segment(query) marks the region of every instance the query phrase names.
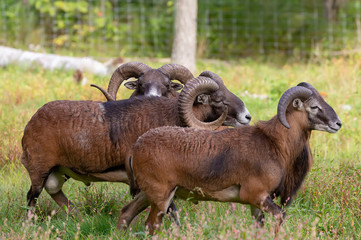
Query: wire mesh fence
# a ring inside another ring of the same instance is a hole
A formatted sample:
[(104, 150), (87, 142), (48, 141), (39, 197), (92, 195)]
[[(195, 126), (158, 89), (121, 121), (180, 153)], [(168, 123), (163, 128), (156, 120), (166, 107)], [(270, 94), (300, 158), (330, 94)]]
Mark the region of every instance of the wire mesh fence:
[[(109, 56), (137, 56), (166, 57), (170, 56), (172, 47), (175, 1), (165, 0), (21, 0), (0, 0), (0, 44), (18, 48), (56, 52), (78, 55)], [(236, 58), (246, 56), (251, 56), (275, 54), (283, 54), (289, 56), (311, 56), (317, 54), (329, 55), (342, 54), (345, 50), (358, 51), (361, 44), (361, 0), (236, 0), (198, 0), (198, 26), (197, 41), (198, 46), (197, 55), (204, 58)]]

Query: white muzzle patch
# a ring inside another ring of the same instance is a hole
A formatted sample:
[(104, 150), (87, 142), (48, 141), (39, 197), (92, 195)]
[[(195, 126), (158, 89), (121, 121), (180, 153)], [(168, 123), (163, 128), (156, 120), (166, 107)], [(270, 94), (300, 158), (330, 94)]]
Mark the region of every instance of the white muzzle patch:
[(161, 96), (161, 91), (158, 89), (154, 87), (152, 87), (152, 89), (151, 87), (146, 95), (147, 96), (156, 96), (161, 97), (162, 95)]
[(242, 113), (238, 115), (238, 121), (243, 124), (249, 124), (250, 122), (250, 116), (251, 116), (247, 108), (245, 106), (245, 111)]

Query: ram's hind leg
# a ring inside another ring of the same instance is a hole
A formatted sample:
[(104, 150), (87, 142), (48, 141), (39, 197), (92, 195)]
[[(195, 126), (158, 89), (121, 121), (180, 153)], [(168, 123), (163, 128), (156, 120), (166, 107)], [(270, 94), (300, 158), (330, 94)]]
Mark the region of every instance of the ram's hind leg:
[(29, 190), (27, 194), (27, 203), (29, 207), (35, 207), (36, 205), (37, 199), (41, 193), (42, 191), (45, 178), (42, 178), (41, 174), (29, 164), (30, 160), (30, 156), (27, 150), (24, 150), (22, 155), (21, 157), (21, 161), (27, 170), (31, 181), (31, 185)]
[(31, 180), (31, 184), (30, 189), (27, 194), (27, 199), (28, 207), (27, 213), (28, 217), (32, 216), (34, 214), (35, 208), (38, 198), (40, 195), (43, 189), (45, 180), (48, 173), (44, 173), (42, 174), (31, 172), (29, 171), (30, 178)]
[[(51, 166), (46, 164), (52, 161), (43, 161), (44, 157), (41, 153), (41, 149), (36, 148), (35, 151), (25, 147), (23, 147), (23, 153), (21, 157), (21, 161), (24, 166), (27, 170), (31, 181), (31, 185), (30, 189), (27, 194), (27, 202), (29, 207), (35, 207), (37, 200), (43, 189), (46, 180), (51, 171)], [(36, 152), (36, 154), (31, 154), (32, 152)]]
[(28, 190), (27, 197), (27, 202), (29, 207), (35, 207), (36, 205), (37, 199), (41, 193), (43, 188), (42, 186), (35, 185), (35, 186), (32, 184), (29, 191)]
[(37, 200), (42, 191), (44, 186), (45, 180), (49, 173), (47, 172), (43, 172), (29, 171), (28, 169), (31, 181), (31, 185), (30, 189), (27, 194), (27, 202), (29, 207), (35, 207), (36, 205)]
[(173, 219), (176, 224), (176, 225), (180, 227), (181, 226), (179, 218), (179, 216), (176, 205), (175, 206), (174, 201), (172, 201), (169, 206), (167, 213), (169, 213)]
[(135, 217), (149, 206), (149, 201), (147, 196), (142, 191), (137, 194), (133, 200), (121, 209), (121, 212), (117, 223), (117, 227), (120, 231), (121, 229), (125, 230), (130, 224)]

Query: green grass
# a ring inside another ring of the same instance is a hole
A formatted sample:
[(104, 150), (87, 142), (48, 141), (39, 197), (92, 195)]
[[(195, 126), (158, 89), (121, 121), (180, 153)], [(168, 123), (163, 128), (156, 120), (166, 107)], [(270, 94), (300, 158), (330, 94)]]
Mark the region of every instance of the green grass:
[[(267, 61), (243, 60), (233, 62), (213, 61), (198, 61), (198, 73), (205, 70), (210, 70), (220, 75), (229, 89), (243, 100), (253, 117), (253, 123), (259, 120), (266, 120), (275, 115), (278, 99), (285, 90), (303, 81), (309, 82), (324, 95), (326, 100), (337, 112), (343, 123), (342, 129), (335, 134), (314, 131), (310, 142), (315, 162), (293, 203), (287, 209), (287, 218), (279, 234), (279, 239), (361, 239), (361, 155), (360, 151), (361, 133), (361, 62), (358, 57), (346, 59), (334, 59), (308, 63), (290, 62), (283, 63)], [(64, 186), (64, 191), (80, 210), (79, 216), (71, 217), (60, 209), (45, 191), (40, 195), (34, 217), (26, 215), (26, 194), (30, 186), (30, 182), (27, 172), (20, 162), (21, 150), (21, 139), (24, 127), (36, 110), (49, 101), (60, 99), (83, 100), (104, 100), (102, 94), (97, 90), (88, 86), (79, 86), (72, 81), (72, 72), (56, 70), (52, 72), (43, 70), (37, 67), (27, 68), (11, 66), (0, 69), (0, 239), (85, 239), (151, 238), (143, 226), (148, 212), (142, 213), (133, 223), (129, 231), (122, 233), (116, 230), (117, 218), (121, 208), (131, 199), (128, 195), (128, 187), (121, 183), (95, 183), (86, 188), (82, 183), (70, 179)], [(165, 216), (161, 231), (155, 238), (204, 239), (274, 239), (274, 220), (267, 214), (265, 228), (256, 228), (250, 216), (248, 206), (236, 204), (204, 202), (195, 205), (186, 201), (175, 200), (180, 212), (182, 227), (178, 228)], [(88, 81), (106, 87), (108, 79), (86, 74)], [(118, 94), (118, 99), (128, 98), (131, 93), (122, 86)], [(158, 67), (165, 63), (156, 60), (142, 59), (152, 67)], [(267, 95), (266, 99), (254, 98), (252, 94)]]

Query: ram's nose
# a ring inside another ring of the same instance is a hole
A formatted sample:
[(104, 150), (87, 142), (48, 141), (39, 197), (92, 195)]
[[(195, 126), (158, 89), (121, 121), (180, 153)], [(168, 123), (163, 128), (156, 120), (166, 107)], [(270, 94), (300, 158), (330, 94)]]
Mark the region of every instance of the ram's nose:
[(153, 86), (152, 86), (143, 94), (148, 97), (153, 96), (161, 97), (162, 96), (162, 92), (160, 91), (161, 90)]
[(241, 124), (248, 125), (250, 122), (252, 117), (251, 116), (247, 108), (245, 108), (245, 111), (241, 114), (240, 115), (238, 119)]

